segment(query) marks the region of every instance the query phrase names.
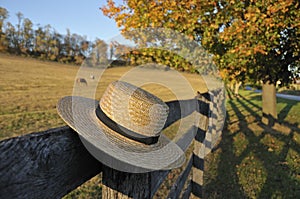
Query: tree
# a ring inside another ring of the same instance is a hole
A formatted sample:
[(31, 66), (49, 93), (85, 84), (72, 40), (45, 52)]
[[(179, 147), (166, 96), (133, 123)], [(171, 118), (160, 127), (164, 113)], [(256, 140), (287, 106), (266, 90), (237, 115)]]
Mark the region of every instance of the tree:
[(9, 22), (7, 22), (5, 32), (5, 43), (6, 41), (8, 51), (11, 52), (15, 50), (17, 46), (16, 45), (15, 41), (16, 35), (16, 31), (14, 26)]
[(32, 54), (33, 50), (34, 36), (33, 23), (27, 18), (26, 17), (23, 21), (23, 27), (22, 32), (23, 42), (21, 51), (26, 52), (28, 54)]
[(300, 50), (299, 31), (299, 21), (300, 15), (299, 2), (296, 0), (270, 0), (266, 1), (262, 0), (246, 0), (242, 1), (238, 0), (221, 0), (217, 1), (197, 0), (188, 0), (184, 1), (176, 0), (151, 0), (147, 1), (141, 0), (126, 0), (123, 5), (118, 5), (112, 0), (108, 0), (107, 5), (102, 8), (102, 12), (107, 16), (114, 19), (121, 29), (123, 34), (133, 29), (140, 28), (153, 27), (157, 28), (161, 27), (170, 28), (180, 32), (197, 41), (206, 49), (215, 55), (214, 59), (216, 63), (221, 70), (225, 70), (227, 75), (234, 79), (241, 81), (248, 79), (263, 81), (263, 114), (271, 123), (277, 118), (276, 105), (275, 85), (278, 80), (288, 83), (290, 74), (289, 69), (299, 63)]
[(17, 18), (17, 23), (15, 26), (9, 22), (5, 23), (5, 21), (8, 17), (8, 11), (4, 8), (0, 7), (0, 51), (17, 54), (26, 54), (26, 55), (42, 59), (67, 63), (74, 63), (79, 65), (82, 64), (85, 58), (92, 53), (92, 47), (98, 45), (99, 47), (96, 54), (98, 63), (103, 62), (107, 59), (106, 55), (101, 52), (107, 51), (107, 47), (100, 44), (102, 40), (97, 41), (99, 44), (94, 44), (87, 40), (86, 36), (82, 36), (77, 34), (72, 34), (68, 28), (66, 35), (62, 35), (49, 25), (43, 26), (40, 25), (35, 29), (30, 19), (24, 18), (23, 14), (19, 12), (16, 14)]
[(0, 51), (6, 50), (7, 49), (7, 45), (5, 41), (5, 33), (3, 29), (4, 23), (8, 16), (8, 11), (4, 8), (0, 7)]
[(94, 43), (93, 56), (95, 60), (95, 64), (98, 65), (101, 63), (106, 63), (107, 61), (107, 54), (108, 46), (105, 42), (105, 41), (102, 40), (97, 38)]
[(34, 47), (34, 55), (37, 57), (41, 56), (45, 51), (44, 41), (43, 43), (43, 41), (45, 36), (44, 36), (45, 34), (43, 29), (44, 28), (39, 26), (34, 32), (35, 36)]
[(3, 28), (2, 30), (4, 22), (7, 18), (8, 16), (8, 12), (5, 8), (1, 7), (0, 8), (0, 33), (3, 33)]
[(22, 24), (24, 16), (23, 15), (21, 12), (18, 12), (16, 15), (18, 19), (17, 28), (14, 40), (15, 46), (15, 52), (19, 54), (21, 53), (21, 48), (22, 44), (24, 41), (22, 37)]
[(92, 49), (91, 42), (87, 41), (87, 40), (85, 37), (81, 42), (80, 47), (81, 45), (81, 50), (80, 48), (81, 54), (85, 57), (86, 57), (91, 53)]
[(74, 52), (73, 59), (74, 57), (75, 64), (79, 65), (82, 64), (83, 61), (85, 57), (84, 52), (89, 49), (87, 49), (89, 46), (89, 42), (86, 41), (86, 38), (77, 34), (72, 34), (71, 37), (71, 45)]
[(237, 73), (233, 77), (245, 79), (247, 77), (255, 81), (262, 81), (263, 95), (262, 93), (263, 107), (263, 122), (272, 124), (277, 117), (276, 106), (276, 91), (275, 87), (278, 80), (284, 83), (288, 83), (290, 75), (289, 68), (299, 61), (299, 23), (295, 21), (299, 18), (299, 2), (291, 0), (280, 0), (278, 1), (227, 1), (221, 2), (216, 6), (217, 12), (212, 12), (204, 18), (210, 26), (204, 30), (204, 34), (213, 33), (213, 37), (204, 37), (202, 40), (203, 45), (208, 46), (208, 49), (215, 49), (220, 68), (221, 67), (232, 73)]
[(71, 58), (73, 55), (72, 45), (71, 42), (72, 44), (71, 39), (71, 33), (69, 29), (67, 29), (67, 33), (64, 37), (63, 53), (64, 54), (63, 58), (64, 62), (68, 62), (71, 61)]
[(53, 37), (52, 35), (53, 45), (54, 43), (53, 47), (54, 49), (53, 48), (53, 53), (55, 57), (55, 60), (58, 61), (59, 61), (62, 55), (63, 41), (63, 36), (61, 34), (54, 30), (53, 34), (52, 32)]
[(114, 55), (114, 51), (115, 51), (113, 42), (111, 42), (109, 46), (109, 60), (112, 60)]

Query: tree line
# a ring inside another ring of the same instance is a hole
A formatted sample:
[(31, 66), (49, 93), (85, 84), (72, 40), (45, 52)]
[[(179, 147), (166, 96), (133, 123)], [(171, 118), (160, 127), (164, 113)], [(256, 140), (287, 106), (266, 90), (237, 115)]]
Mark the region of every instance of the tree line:
[[(78, 65), (82, 64), (87, 57), (92, 57), (90, 65), (96, 65), (107, 62), (108, 56), (108, 45), (102, 40), (97, 38), (95, 41), (90, 41), (84, 36), (74, 33), (72, 33), (68, 28), (66, 34), (62, 34), (56, 31), (55, 28), (50, 25), (43, 26), (39, 25), (35, 28), (33, 22), (29, 19), (24, 17), (24, 16), (20, 11), (16, 15), (18, 20), (16, 25), (14, 25), (8, 21), (9, 13), (4, 7), (0, 7), (0, 52), (26, 56), (37, 58), (44, 60), (56, 61), (63, 63), (70, 63)], [(111, 49), (109, 52), (114, 53)]]
[[(116, 41), (112, 41), (108, 44), (99, 38), (94, 41), (88, 41), (86, 36), (76, 34), (67, 29), (66, 34), (62, 34), (56, 31), (55, 28), (50, 25), (41, 26), (41, 25), (34, 26), (33, 22), (27, 18), (20, 12), (16, 13), (17, 19), (17, 24), (13, 25), (11, 22), (7, 21), (9, 14), (5, 8), (0, 7), (0, 52), (4, 52), (12, 54), (27, 56), (45, 60), (55, 61), (63, 63), (69, 63), (79, 65), (83, 64), (89, 66), (118, 65), (124, 65), (128, 64), (133, 65), (138, 65), (151, 62), (159, 63), (166, 66), (174, 68), (180, 71), (197, 72), (202, 72), (203, 74), (202, 68), (188, 62), (178, 55), (164, 49), (152, 48), (144, 48), (138, 45), (139, 49)], [(202, 52), (186, 52), (185, 57), (189, 56), (190, 60), (194, 59), (190, 56), (198, 56), (196, 55)], [(168, 44), (165, 40), (165, 46), (172, 47), (172, 43)], [(205, 59), (207, 67), (211, 67)], [(141, 39), (142, 35), (141, 35), (137, 34)]]

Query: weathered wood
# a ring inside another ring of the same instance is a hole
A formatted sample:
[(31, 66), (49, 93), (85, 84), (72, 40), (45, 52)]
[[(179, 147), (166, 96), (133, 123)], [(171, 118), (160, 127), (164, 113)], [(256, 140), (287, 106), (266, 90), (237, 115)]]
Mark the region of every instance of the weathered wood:
[(167, 175), (169, 174), (170, 170), (166, 170), (168, 171), (157, 171), (151, 172), (151, 184), (150, 191), (151, 189), (150, 198), (152, 198), (159, 188), (164, 181)]
[[(206, 122), (199, 125), (205, 133), (205, 139), (198, 139), (199, 132), (196, 136), (194, 142), (193, 158), (192, 179), (191, 183), (192, 187), (192, 191), (191, 198), (202, 198), (204, 194), (203, 191), (203, 187), (204, 181), (203, 183), (204, 167), (204, 159), (207, 154), (211, 152), (215, 145), (221, 134), (221, 130), (222, 130), (225, 117), (225, 110), (223, 109), (224, 105), (225, 94), (223, 88), (220, 88), (213, 90), (201, 97), (202, 101), (209, 103), (209, 111), (207, 115), (208, 119)], [(199, 128), (200, 135), (202, 135), (201, 128)], [(204, 122), (206, 120), (201, 120)]]
[(191, 186), (192, 188), (192, 198), (202, 198), (203, 196), (203, 184), (204, 166), (204, 159), (197, 157), (199, 156), (194, 155), (193, 158), (192, 176)]
[(182, 195), (182, 199), (189, 199), (191, 194), (192, 188), (191, 181), (188, 181), (187, 188), (184, 190)]
[(128, 173), (115, 170), (106, 166), (103, 166), (103, 177), (102, 184), (103, 182), (102, 191), (102, 198), (105, 199), (109, 199), (116, 198), (120, 199), (137, 198), (149, 199), (150, 197), (151, 175), (150, 173)]
[(169, 109), (169, 114), (164, 128), (168, 127), (169, 126), (175, 122), (183, 118), (188, 116), (194, 112), (196, 111), (197, 112), (203, 115), (207, 115), (209, 108), (209, 104), (206, 100), (190, 99), (189, 100), (171, 101), (167, 102), (166, 104), (168, 105)]
[(206, 133), (206, 132), (208, 128), (210, 113), (209, 114), (211, 103), (211, 98), (210, 94), (206, 93), (204, 95), (200, 96), (199, 100), (209, 105), (209, 109), (206, 109), (207, 112), (202, 115), (203, 119), (199, 121), (197, 132), (197, 133), (194, 140), (194, 144), (193, 155), (192, 157), (193, 161), (191, 187), (192, 197), (195, 198), (202, 198), (203, 175), (203, 172), (204, 162), (196, 160), (201, 159), (204, 157), (205, 152), (202, 151), (207, 149), (204, 145), (203, 141), (207, 141), (208, 137), (211, 136)]
[(29, 134), (22, 136), (0, 141), (0, 198), (60, 198), (95, 175), (101, 172), (102, 165), (95, 159), (91, 156), (82, 144), (76, 132), (67, 127), (62, 127), (51, 129), (44, 132)]
[(162, 171), (155, 171), (146, 173), (136, 174), (120, 172), (107, 167), (103, 169), (103, 175), (102, 198), (110, 199), (113, 198), (123, 199), (134, 198), (153, 198), (153, 197), (161, 185), (165, 180), (166, 176), (169, 174), (170, 170)]
[(175, 199), (179, 198), (181, 192), (186, 181), (188, 177), (192, 167), (193, 159), (194, 158), (190, 157), (189, 161), (186, 167), (179, 176), (176, 181), (172, 186), (167, 198), (173, 198)]

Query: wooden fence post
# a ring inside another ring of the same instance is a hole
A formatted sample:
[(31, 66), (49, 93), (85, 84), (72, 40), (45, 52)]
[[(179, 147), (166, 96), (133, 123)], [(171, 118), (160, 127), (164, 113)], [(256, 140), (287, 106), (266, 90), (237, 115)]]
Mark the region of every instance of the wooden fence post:
[(102, 190), (102, 199), (109, 199), (116, 198), (121, 199), (138, 198), (142, 198), (147, 199), (151, 198), (151, 173), (130, 173), (118, 171), (113, 169), (103, 165), (103, 174), (102, 183), (103, 183)]
[(0, 198), (60, 198), (94, 176), (101, 172), (102, 164), (89, 154), (81, 142), (77, 133), (68, 127), (61, 127), (41, 132), (29, 134), (0, 141)]
[[(204, 159), (207, 154), (210, 153), (213, 148), (218, 140), (221, 134), (225, 117), (224, 107), (225, 92), (223, 88), (218, 88), (220, 89), (213, 90), (201, 96), (200, 100), (207, 103), (210, 106), (206, 114), (202, 114), (198, 128), (196, 136), (194, 142), (193, 159), (192, 178), (192, 198), (203, 198), (204, 196), (203, 188), (204, 182), (203, 183), (204, 169)], [(205, 134), (205, 137), (200, 136)]]
[(201, 105), (206, 105), (206, 107), (199, 107), (200, 110), (207, 110), (201, 113), (200, 112), (200, 117), (199, 124), (195, 125), (199, 128), (196, 128), (196, 135), (194, 140), (193, 159), (192, 173), (192, 177), (191, 186), (192, 190), (191, 198), (202, 198), (203, 196), (203, 183), (204, 161), (204, 153), (205, 148), (203, 148), (204, 142), (203, 144), (204, 138), (205, 136), (209, 136), (206, 133), (208, 127), (209, 111), (210, 96), (209, 96), (207, 92), (206, 94), (201, 96), (198, 100), (202, 101)]

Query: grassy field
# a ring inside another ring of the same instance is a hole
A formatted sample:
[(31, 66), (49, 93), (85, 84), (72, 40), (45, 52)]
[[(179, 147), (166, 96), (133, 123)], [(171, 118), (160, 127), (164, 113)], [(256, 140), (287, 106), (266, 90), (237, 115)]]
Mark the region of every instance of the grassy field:
[(227, 112), (227, 117), (221, 141), (214, 152), (207, 159), (205, 178), (205, 198), (300, 198), (300, 102), (293, 101), (277, 98), (278, 101), (277, 108), (279, 115), (279, 122), (272, 128), (266, 126), (261, 123), (261, 95), (250, 91), (241, 91), (241, 96), (235, 99), (228, 91)]
[[(0, 140), (33, 132), (43, 131), (47, 129), (65, 125), (58, 115), (56, 109), (57, 102), (62, 96), (72, 95), (74, 87), (79, 89), (82, 95), (90, 93), (93, 86), (97, 87), (94, 98), (98, 99), (101, 97), (105, 89), (110, 82), (117, 80), (124, 76), (133, 68), (131, 67), (122, 67), (106, 69), (102, 75), (103, 70), (87, 68), (81, 73), (80, 77), (85, 77), (88, 82), (88, 86), (73, 84), (76, 78), (80, 67), (49, 62), (45, 62), (32, 59), (10, 56), (0, 54), (0, 73), (1, 77), (0, 82)], [(101, 176), (97, 176), (86, 183), (66, 196), (66, 198), (99, 198), (101, 195)], [(154, 84), (147, 84), (142, 87), (166, 101), (177, 99), (170, 88)], [(197, 89), (202, 92), (206, 91), (203, 81), (196, 75), (181, 73), (191, 84), (194, 90), (193, 94), (189, 97), (194, 97)], [(171, 137), (173, 137), (172, 132), (178, 128), (178, 123), (176, 123), (164, 131)], [(168, 178), (173, 178), (171, 177), (180, 171), (178, 170), (170, 174)], [(161, 198), (164, 193), (159, 192), (156, 197)], [(95, 80), (90, 79), (90, 74), (95, 75)], [(96, 79), (101, 75), (101, 79), (99, 84)], [(164, 189), (160, 190), (163, 192), (168, 186), (164, 184)]]
[[(43, 130), (64, 125), (63, 121), (58, 116), (56, 110), (57, 101), (63, 96), (72, 95), (74, 84), (79, 67), (48, 62), (44, 62), (32, 59), (24, 59), (24, 58), (0, 55), (0, 96), (0, 140), (6, 138)], [(84, 92), (91, 93), (90, 88), (96, 84), (97, 90), (94, 97), (99, 100), (105, 89), (110, 82), (117, 80), (133, 67), (119, 67), (117, 68), (111, 68), (102, 73), (102, 70), (94, 69), (85, 69), (86, 77), (89, 86), (79, 85), (74, 85), (81, 87)], [(174, 94), (167, 88), (152, 84), (144, 85), (145, 89), (153, 93), (166, 101), (174, 99)], [(183, 75), (190, 80), (197, 90), (206, 90), (196, 85), (203, 84), (198, 76), (196, 77), (190, 74)], [(95, 74), (96, 78), (102, 74), (100, 83), (95, 80), (91, 80), (88, 74)]]
[[(205, 185), (205, 198), (300, 198), (300, 102), (291, 101), (278, 98), (278, 104), (279, 122), (272, 128), (264, 126), (260, 121), (261, 117), (261, 95), (250, 91), (241, 91), (241, 97), (235, 98), (228, 91), (227, 110), (227, 117), (221, 141), (215, 150), (206, 160)], [(65, 125), (56, 113), (56, 104), (59, 98), (72, 94), (79, 67), (16, 57), (0, 55), (0, 96), (0, 140), (11, 137)], [(101, 194), (101, 176), (97, 176), (69, 194), (65, 198), (99, 198)], [(107, 69), (102, 76), (94, 98), (99, 99), (107, 85), (111, 82), (118, 79), (132, 69), (131, 66)], [(149, 84), (143, 87), (166, 101), (171, 100), (176, 96), (167, 88)], [(195, 90), (205, 91), (202, 80), (190, 74), (183, 74), (191, 83)], [(155, 198), (163, 198), (168, 185), (164, 184), (161, 192), (157, 194)], [(84, 89), (87, 93), (89, 88), (98, 82), (87, 78), (89, 86)], [(100, 73), (95, 69), (89, 69), (86, 75)], [(168, 178), (173, 178), (178, 171), (169, 174)], [(177, 127), (171, 126), (171, 131)]]

